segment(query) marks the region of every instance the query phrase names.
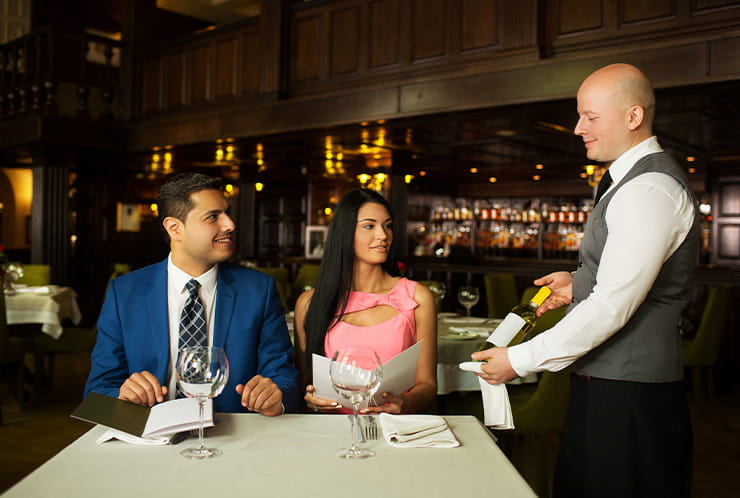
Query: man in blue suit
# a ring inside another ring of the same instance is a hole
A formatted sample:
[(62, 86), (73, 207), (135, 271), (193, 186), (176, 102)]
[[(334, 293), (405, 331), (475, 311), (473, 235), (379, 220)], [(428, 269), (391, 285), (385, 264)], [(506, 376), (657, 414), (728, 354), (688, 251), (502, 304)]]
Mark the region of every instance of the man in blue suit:
[(179, 340), (180, 316), (188, 296), (185, 286), (192, 278), (199, 282), (198, 293), (205, 313), (208, 345), (224, 348), (230, 363), (229, 380), (221, 395), (214, 400), (214, 410), (223, 412), (254, 411), (271, 417), (298, 406), (297, 370), (292, 366), (292, 348), (279, 298), (272, 278), (260, 272), (225, 263), (231, 257), (235, 225), (229, 215), (229, 205), (219, 180), (201, 174), (183, 173), (162, 185), (158, 202), (161, 220), (170, 240), (170, 255), (166, 260), (114, 279), (111, 283), (99, 317), (97, 342), (92, 354), (91, 371), (85, 387), (85, 395), (95, 392), (148, 406), (174, 397), (176, 381), (174, 372)]

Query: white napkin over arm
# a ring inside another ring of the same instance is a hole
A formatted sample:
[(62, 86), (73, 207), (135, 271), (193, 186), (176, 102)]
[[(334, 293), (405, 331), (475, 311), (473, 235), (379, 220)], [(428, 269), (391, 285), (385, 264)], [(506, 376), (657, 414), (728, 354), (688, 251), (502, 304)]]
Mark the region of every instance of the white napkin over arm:
[[(479, 377), (478, 378), (481, 391), (484, 411), (484, 424), (489, 427), (496, 429), (514, 429), (514, 423), (507, 389), (505, 384), (491, 385)], [(460, 362), (459, 367), (466, 371), (482, 373), (482, 362)]]
[(381, 429), (385, 439), (391, 446), (408, 448), (417, 447), (428, 447), (451, 448), (459, 446), (459, 442), (449, 428), (443, 417), (432, 415), (394, 415), (382, 412), (379, 417)]

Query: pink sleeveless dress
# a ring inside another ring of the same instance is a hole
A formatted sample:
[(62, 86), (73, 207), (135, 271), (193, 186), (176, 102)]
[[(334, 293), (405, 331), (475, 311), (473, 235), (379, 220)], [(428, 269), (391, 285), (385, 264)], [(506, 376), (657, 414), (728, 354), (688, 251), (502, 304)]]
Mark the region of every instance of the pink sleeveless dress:
[(330, 359), (338, 349), (345, 347), (357, 347), (374, 349), (377, 353), (382, 364), (384, 364), (402, 351), (416, 343), (416, 336), (414, 310), (420, 305), (413, 299), (417, 283), (402, 277), (388, 294), (377, 294), (351, 291), (345, 313), (364, 310), (380, 305), (389, 305), (398, 312), (395, 316), (377, 325), (366, 327), (354, 325), (341, 321), (328, 331), (325, 338), (325, 354)]

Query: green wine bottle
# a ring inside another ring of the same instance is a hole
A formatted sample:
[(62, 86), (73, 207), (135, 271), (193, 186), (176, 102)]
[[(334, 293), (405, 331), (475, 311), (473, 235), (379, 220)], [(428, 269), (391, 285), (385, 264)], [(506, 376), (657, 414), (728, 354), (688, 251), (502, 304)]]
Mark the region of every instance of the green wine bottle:
[(520, 304), (516, 306), (510, 311), (485, 342), (478, 349), (479, 352), (494, 347), (502, 347), (507, 346), (516, 335), (521, 332), (525, 334), (531, 330), (535, 325), (536, 321), (536, 310), (544, 301), (551, 294), (551, 290), (547, 287), (543, 286), (538, 291), (530, 300), (527, 304)]

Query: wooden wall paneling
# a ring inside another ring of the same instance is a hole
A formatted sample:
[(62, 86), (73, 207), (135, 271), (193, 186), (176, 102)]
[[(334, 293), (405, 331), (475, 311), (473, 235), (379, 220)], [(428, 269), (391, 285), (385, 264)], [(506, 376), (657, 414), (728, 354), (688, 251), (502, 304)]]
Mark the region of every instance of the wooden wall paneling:
[(361, 6), (358, 2), (328, 12), (329, 24), (329, 77), (354, 73), (358, 73), (360, 69), (360, 46), (361, 28), (360, 24), (361, 14)]
[(210, 71), (209, 62), (210, 43), (205, 44), (197, 45), (193, 47), (190, 54), (191, 58), (190, 71), (190, 104), (198, 104), (206, 102), (210, 100), (209, 75)]
[(522, 0), (517, 2), (495, 1), (496, 8), (493, 12), (494, 20), (492, 24), (499, 32), (491, 47), (504, 51), (537, 47), (540, 41), (538, 37), (539, 31), (539, 2), (535, 0)]
[(624, 26), (676, 19), (678, 14), (678, 0), (653, 0), (649, 1), (641, 0), (620, 0), (619, 5), (619, 25)]
[(315, 12), (311, 11), (309, 16), (294, 16), (292, 33), (293, 49), (291, 59), (291, 74), (294, 81), (300, 83), (319, 79), (321, 75), (321, 70), (323, 46), (322, 40), (323, 22), (323, 15), (321, 11)]
[(282, 256), (294, 256), (299, 257), (304, 255), (303, 237), (304, 237), (306, 222), (306, 193), (285, 195), (283, 199), (283, 216), (282, 239)]
[(497, 10), (499, 2), (488, 0), (460, 0), (460, 52), (465, 52), (485, 48), (490, 48), (499, 44), (499, 16)]
[(714, 40), (710, 43), (710, 74), (713, 76), (727, 76), (740, 74), (740, 36), (737, 37)]
[(276, 195), (263, 194), (258, 197), (258, 218), (259, 222), (258, 243), (258, 256), (276, 256), (280, 254), (281, 240), (281, 197)]
[(606, 29), (605, 12), (604, 0), (555, 0), (553, 3), (556, 10), (555, 16), (556, 24), (555, 36), (559, 38), (597, 31), (602, 31)]
[(693, 0), (691, 3), (694, 14), (701, 14), (723, 10), (730, 8), (740, 7), (740, 0)]
[(713, 233), (715, 238), (712, 245), (713, 247), (712, 264), (737, 264), (740, 260), (740, 177), (723, 177), (716, 180), (713, 184)]
[(236, 34), (231, 33), (216, 40), (215, 45), (216, 60), (214, 65), (213, 76), (214, 97), (217, 99), (223, 97), (231, 97), (236, 95), (237, 81), (236, 82), (237, 41)]
[(412, 11), (410, 31), (411, 41), (411, 62), (421, 62), (429, 59), (442, 57), (448, 54), (447, 0), (411, 0)]
[(369, 41), (368, 46), (369, 52), (369, 66), (370, 70), (391, 66), (398, 66), (401, 61), (401, 9), (400, 0), (372, 0), (368, 3), (369, 13)]
[(260, 66), (259, 62), (261, 53), (259, 32), (255, 31), (248, 31), (243, 33), (242, 37), (241, 66), (241, 90), (243, 94), (253, 94), (260, 92)]
[(185, 79), (184, 74), (184, 50), (177, 50), (166, 55), (165, 59), (166, 63), (165, 80), (163, 87), (165, 90), (164, 101), (167, 109), (175, 109), (182, 106), (185, 102), (183, 88)]
[(161, 58), (155, 56), (153, 57), (147, 57), (144, 61), (144, 68), (142, 81), (143, 85), (142, 91), (143, 95), (142, 100), (143, 114), (159, 111), (161, 108), (160, 90), (161, 84)]

